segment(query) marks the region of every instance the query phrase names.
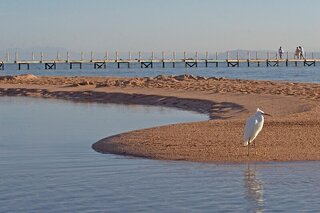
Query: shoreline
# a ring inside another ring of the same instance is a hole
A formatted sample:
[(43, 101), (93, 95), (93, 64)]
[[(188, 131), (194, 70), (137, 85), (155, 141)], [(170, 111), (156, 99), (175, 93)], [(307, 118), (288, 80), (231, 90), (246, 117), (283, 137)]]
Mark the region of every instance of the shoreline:
[[(320, 160), (320, 137), (317, 133), (320, 128), (320, 109), (317, 104), (320, 99), (320, 84), (310, 83), (297, 83), (270, 81), (235, 80), (220, 78), (207, 78), (189, 75), (173, 76), (158, 76), (154, 78), (78, 77), (39, 77), (31, 75), (22, 75), (18, 76), (0, 76), (0, 96), (24, 96), (62, 99), (80, 102), (135, 104), (171, 107), (208, 114), (212, 120), (192, 123), (183, 123), (133, 131), (105, 138), (92, 145), (93, 149), (99, 152), (143, 157), (155, 159), (196, 161), (203, 162), (226, 162), (231, 163), (251, 161), (261, 162), (276, 161), (293, 161)], [(273, 115), (272, 119), (266, 118), (264, 128), (256, 139), (258, 155), (246, 156), (246, 148), (242, 146), (242, 131), (246, 118), (258, 107)]]

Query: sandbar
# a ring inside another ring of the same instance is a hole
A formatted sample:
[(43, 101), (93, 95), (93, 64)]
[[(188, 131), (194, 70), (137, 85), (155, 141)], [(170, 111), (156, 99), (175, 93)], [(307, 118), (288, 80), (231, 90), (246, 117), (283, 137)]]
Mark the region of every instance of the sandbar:
[[(99, 152), (134, 156), (165, 160), (179, 160), (205, 162), (238, 162), (255, 161), (259, 162), (278, 161), (295, 161), (320, 160), (320, 120), (319, 116), (320, 84), (314, 83), (296, 83), (280, 81), (265, 81), (230, 79), (212, 77), (210, 78), (190, 75), (146, 77), (142, 78), (110, 77), (88, 77), (36, 76), (28, 74), (16, 76), (0, 76), (0, 96), (24, 96), (62, 99), (77, 102), (86, 102), (148, 105), (170, 107), (208, 114), (208, 121), (177, 124), (139, 130), (123, 133), (105, 138), (93, 144), (92, 148)], [(251, 156), (247, 156), (247, 148), (243, 147), (242, 138), (245, 121), (250, 114), (254, 113), (257, 107), (274, 116), (265, 118), (265, 124), (263, 129), (256, 139), (256, 154), (252, 148)]]

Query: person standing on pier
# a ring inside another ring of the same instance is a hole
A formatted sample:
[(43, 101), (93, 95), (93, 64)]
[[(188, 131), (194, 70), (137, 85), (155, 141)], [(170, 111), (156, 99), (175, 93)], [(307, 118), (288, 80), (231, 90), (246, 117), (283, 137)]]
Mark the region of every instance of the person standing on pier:
[(298, 47), (296, 47), (294, 58), (295, 59), (300, 59), (300, 48)]
[(282, 56), (284, 52), (281, 46), (280, 45), (279, 51), (278, 49), (280, 59), (282, 59)]
[(299, 59), (305, 59), (304, 55), (304, 51), (303, 47), (299, 46), (299, 51), (300, 49), (299, 53), (300, 51)]

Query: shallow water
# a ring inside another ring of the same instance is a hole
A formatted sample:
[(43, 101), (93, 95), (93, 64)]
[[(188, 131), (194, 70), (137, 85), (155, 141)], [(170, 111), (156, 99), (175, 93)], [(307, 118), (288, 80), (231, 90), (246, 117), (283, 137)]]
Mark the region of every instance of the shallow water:
[(108, 64), (106, 69), (93, 69), (93, 64), (84, 64), (82, 70), (75, 66), (73, 69), (69, 69), (69, 66), (65, 64), (58, 64), (56, 70), (44, 70), (44, 64), (30, 64), (30, 70), (26, 70), (26, 68), (22, 66), (22, 70), (18, 70), (17, 65), (13, 64), (6, 65), (5, 70), (0, 70), (0, 75), (13, 75), (30, 73), (36, 75), (43, 75), (50, 76), (54, 75), (65, 76), (114, 76), (137, 77), (143, 77), (148, 76), (153, 77), (160, 74), (165, 75), (173, 75), (190, 74), (202, 76), (213, 77), (211, 76), (219, 77), (243, 79), (262, 80), (276, 80), (298, 82), (320, 82), (320, 64), (316, 64), (316, 66), (305, 67), (300, 64), (296, 67), (292, 64), (288, 67), (286, 67), (282, 64), (278, 67), (266, 67), (264, 64), (259, 67), (252, 65), (248, 68), (244, 63), (239, 67), (228, 67), (224, 64), (219, 65), (219, 68), (210, 63), (208, 68), (204, 67), (204, 63), (199, 64), (199, 68), (184, 68), (184, 64), (180, 63), (176, 63), (176, 68), (172, 68), (172, 64), (167, 64), (166, 68), (162, 68), (160, 63), (154, 66), (154, 68), (139, 68), (140, 64), (131, 65), (129, 69), (123, 66), (119, 70), (115, 64)]
[(104, 137), (121, 132), (169, 123), (203, 120), (209, 119), (200, 114), (165, 108), (96, 104), (79, 104), (63, 101), (16, 97), (0, 97), (0, 212), (217, 212), (221, 211), (244, 212), (272, 212), (276, 211), (297, 212), (306, 211), (315, 212), (320, 209), (319, 195), (320, 191), (320, 163), (314, 162), (270, 163), (248, 164), (212, 164), (170, 161), (161, 161), (97, 153), (91, 149), (91, 144)]

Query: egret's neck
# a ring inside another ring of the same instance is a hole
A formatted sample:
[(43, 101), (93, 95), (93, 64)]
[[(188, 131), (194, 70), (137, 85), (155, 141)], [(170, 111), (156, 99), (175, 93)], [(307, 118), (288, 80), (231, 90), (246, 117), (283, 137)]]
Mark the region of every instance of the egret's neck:
[(260, 121), (264, 121), (264, 118), (262, 113), (261, 112), (257, 112), (256, 115), (257, 120)]

